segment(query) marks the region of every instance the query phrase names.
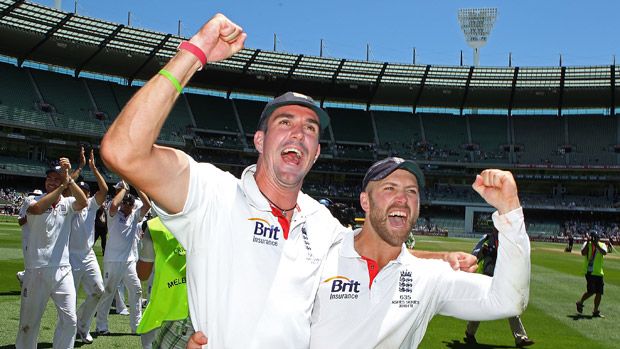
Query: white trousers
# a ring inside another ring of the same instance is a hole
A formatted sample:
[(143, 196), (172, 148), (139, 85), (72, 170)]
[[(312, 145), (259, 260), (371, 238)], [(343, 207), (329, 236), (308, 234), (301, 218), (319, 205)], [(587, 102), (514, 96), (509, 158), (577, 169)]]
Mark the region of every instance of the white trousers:
[(141, 335), (141, 339), (142, 349), (152, 349), (152, 344), (155, 339), (159, 333), (159, 327)]
[(130, 262), (104, 262), (104, 294), (101, 298), (97, 310), (97, 330), (101, 331), (105, 330), (109, 330), (108, 323), (108, 314), (111, 306), (112, 300), (119, 284), (122, 280), (125, 286), (128, 290), (128, 306), (130, 314), (130, 325), (132, 333), (135, 333), (138, 325), (141, 319), (141, 295), (142, 293), (141, 284), (136, 271), (136, 261)]
[(21, 292), (20, 317), (18, 332), (16, 340), (16, 349), (29, 349), (37, 347), (37, 340), (42, 316), (49, 298), (51, 297), (56, 307), (58, 318), (52, 346), (58, 349), (73, 348), (76, 334), (76, 294), (70, 265), (57, 267), (26, 269)]
[(75, 288), (77, 294), (81, 283), (86, 293), (86, 298), (77, 311), (77, 331), (85, 334), (90, 331), (90, 327), (100, 299), (104, 292), (104, 287), (101, 272), (93, 250), (89, 255), (80, 265), (73, 265), (72, 269)]

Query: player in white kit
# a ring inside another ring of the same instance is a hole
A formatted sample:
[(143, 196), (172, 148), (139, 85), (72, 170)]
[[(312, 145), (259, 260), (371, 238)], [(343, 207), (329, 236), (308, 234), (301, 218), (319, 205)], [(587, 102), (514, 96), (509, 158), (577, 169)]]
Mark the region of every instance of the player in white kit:
[[(88, 199), (87, 207), (83, 209), (74, 216), (69, 244), (70, 260), (76, 293), (78, 292), (81, 283), (84, 288), (87, 297), (77, 311), (77, 336), (85, 343), (92, 343), (93, 339), (89, 332), (90, 326), (96, 310), (97, 305), (104, 291), (103, 281), (100, 268), (93, 248), (94, 242), (94, 227), (97, 210), (104, 202), (107, 194), (108, 188), (104, 178), (98, 170), (95, 164), (93, 151), (91, 149), (88, 165), (97, 180), (98, 190), (91, 198), (89, 183), (81, 182), (77, 183)], [(81, 164), (85, 163), (84, 149), (82, 146), (81, 155)]]
[[(27, 223), (23, 227), (22, 243), (25, 267), (26, 267), (21, 295), (20, 318), (15, 348), (36, 348), (36, 344), (42, 317), (49, 297), (54, 301), (58, 314), (58, 319), (53, 341), (53, 348), (73, 348), (76, 331), (76, 294), (69, 259), (69, 251), (68, 247), (73, 215), (87, 206), (86, 196), (69, 175), (70, 163), (67, 158), (60, 158), (59, 165), (47, 170), (45, 184), (46, 194), (28, 198)], [(63, 197), (62, 192), (68, 188), (74, 197)]]
[(128, 305), (130, 314), (130, 325), (132, 333), (135, 333), (141, 318), (141, 284), (136, 271), (136, 263), (138, 259), (137, 243), (139, 239), (140, 225), (144, 217), (151, 207), (149, 199), (145, 194), (137, 190), (141, 200), (137, 200), (123, 187), (116, 195), (110, 204), (107, 214), (108, 226), (108, 239), (104, 261), (104, 280), (105, 290), (97, 308), (97, 333), (101, 335), (109, 334), (108, 321), (108, 313), (117, 287), (122, 280), (129, 293)]

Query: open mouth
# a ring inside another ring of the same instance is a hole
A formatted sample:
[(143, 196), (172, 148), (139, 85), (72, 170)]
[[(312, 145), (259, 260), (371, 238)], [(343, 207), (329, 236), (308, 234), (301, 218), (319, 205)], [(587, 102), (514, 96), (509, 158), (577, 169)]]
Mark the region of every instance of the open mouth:
[(302, 155), (301, 151), (295, 148), (290, 147), (282, 150), (281, 155), (285, 162), (297, 165), (301, 162)]
[(403, 210), (395, 210), (393, 211), (388, 213), (388, 220), (390, 224), (391, 225), (395, 227), (403, 227), (406, 225), (407, 217), (407, 213)]

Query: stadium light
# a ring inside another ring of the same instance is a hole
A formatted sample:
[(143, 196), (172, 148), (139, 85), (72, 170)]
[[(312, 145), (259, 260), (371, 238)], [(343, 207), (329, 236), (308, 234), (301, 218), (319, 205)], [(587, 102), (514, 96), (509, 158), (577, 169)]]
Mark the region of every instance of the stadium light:
[(470, 8), (468, 9), (459, 9), (458, 14), (458, 20), (463, 31), (468, 45), (473, 48), (474, 62), (474, 66), (479, 66), (479, 49), (485, 45), (496, 20), (497, 16), (497, 8)]

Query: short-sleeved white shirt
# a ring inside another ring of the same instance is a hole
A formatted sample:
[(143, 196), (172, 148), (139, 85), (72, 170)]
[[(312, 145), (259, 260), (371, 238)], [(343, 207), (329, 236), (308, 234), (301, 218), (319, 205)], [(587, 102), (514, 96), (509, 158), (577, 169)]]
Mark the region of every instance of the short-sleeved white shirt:
[(81, 265), (87, 258), (92, 250), (94, 243), (94, 232), (95, 220), (97, 211), (100, 206), (96, 201), (95, 197), (91, 197), (87, 199), (87, 207), (76, 213), (73, 218), (72, 227), (69, 244), (70, 258), (71, 265), (74, 267)]
[(108, 234), (108, 238), (106, 246), (106, 252), (104, 256), (104, 262), (128, 262), (137, 261), (138, 257), (138, 252), (137, 243), (139, 239), (139, 226), (143, 217), (141, 213), (142, 202), (137, 199), (131, 213), (127, 216), (119, 209), (114, 216), (110, 216), (108, 206), (107, 216)]
[(403, 245), (400, 255), (381, 269), (370, 286), (369, 265), (354, 249), (354, 233), (345, 234), (343, 242), (334, 246), (330, 251), (325, 264), (312, 315), (311, 348), (417, 348), (425, 333), (428, 323), (435, 314), (454, 316), (466, 320), (486, 320), (502, 318), (516, 315), (525, 309), (529, 292), (530, 256), (529, 240), (525, 231), (522, 210), (518, 209), (501, 216), (496, 213), (492, 217), (499, 232), (499, 250), (494, 279), (485, 275), (451, 270), (449, 263), (439, 260), (415, 258)]
[[(70, 265), (68, 247), (71, 228), (71, 222), (74, 214), (73, 205), (75, 198), (71, 197), (61, 197), (58, 203), (51, 206), (42, 214), (38, 215), (26, 213), (27, 222), (22, 228), (22, 243), (25, 267), (28, 269), (46, 267), (53, 267), (66, 266)], [(42, 195), (28, 198), (28, 207), (34, 204), (44, 196)]]
[(325, 207), (301, 192), (290, 225), (288, 239), (284, 239), (281, 225), (272, 213), (268, 202), (260, 192), (254, 179), (255, 165), (246, 168), (240, 180), (208, 163), (197, 163), (188, 156), (190, 167), (189, 193), (182, 212), (171, 216), (154, 204), (155, 209), (163, 222), (187, 251), (187, 285), (191, 318), (195, 328), (208, 334), (210, 348), (303, 348), (309, 345), (310, 314), (319, 279), (321, 265), (329, 247), (344, 228), (331, 215)]

